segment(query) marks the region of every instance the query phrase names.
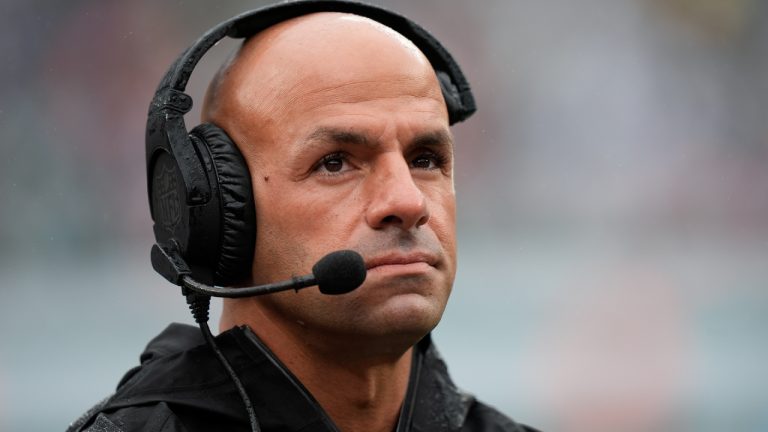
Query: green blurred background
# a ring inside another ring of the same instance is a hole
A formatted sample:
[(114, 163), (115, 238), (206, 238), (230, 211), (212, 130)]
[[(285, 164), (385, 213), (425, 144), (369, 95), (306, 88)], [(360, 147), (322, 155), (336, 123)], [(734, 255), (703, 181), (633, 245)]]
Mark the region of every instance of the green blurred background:
[[(592, 432), (707, 431), (768, 431), (768, 41), (768, 2), (761, 0), (512, 0), (508, 1), (384, 0), (376, 2), (404, 13), (429, 29), (452, 51), (472, 83), (481, 111), (456, 129), (460, 264), (453, 297), (435, 338), (458, 384), (519, 420), (549, 431)], [(3, 0), (0, 10), (0, 431), (58, 431), (113, 388), (124, 371), (135, 364), (145, 343), (171, 321), (191, 322), (178, 290), (153, 273), (148, 260), (152, 236), (146, 196), (143, 137), (146, 108), (159, 78), (173, 59), (201, 33), (218, 22), (264, 2), (187, 0), (183, 1)], [(237, 43), (228, 41), (207, 56), (193, 75), (190, 92), (198, 102), (216, 67)], [(197, 124), (196, 110), (186, 121)]]

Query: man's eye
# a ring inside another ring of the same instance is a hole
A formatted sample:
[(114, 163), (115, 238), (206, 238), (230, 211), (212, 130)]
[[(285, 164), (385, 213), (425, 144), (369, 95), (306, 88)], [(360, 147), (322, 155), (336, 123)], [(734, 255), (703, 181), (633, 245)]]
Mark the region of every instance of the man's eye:
[(321, 159), (315, 167), (315, 171), (323, 171), (327, 173), (339, 173), (346, 170), (348, 163), (344, 154), (340, 153), (334, 153), (325, 156)]
[(430, 152), (420, 154), (414, 158), (411, 162), (412, 167), (414, 168), (431, 170), (432, 169), (442, 168), (446, 164), (445, 158), (440, 155)]

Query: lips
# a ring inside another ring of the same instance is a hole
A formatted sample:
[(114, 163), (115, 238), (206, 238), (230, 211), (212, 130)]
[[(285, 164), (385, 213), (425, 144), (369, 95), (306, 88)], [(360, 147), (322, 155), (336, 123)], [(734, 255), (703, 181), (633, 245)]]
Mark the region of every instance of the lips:
[(405, 254), (399, 253), (387, 254), (374, 257), (366, 260), (366, 269), (369, 270), (385, 266), (404, 266), (414, 264), (425, 264), (434, 267), (438, 261), (438, 258), (433, 254), (425, 252), (413, 252)]

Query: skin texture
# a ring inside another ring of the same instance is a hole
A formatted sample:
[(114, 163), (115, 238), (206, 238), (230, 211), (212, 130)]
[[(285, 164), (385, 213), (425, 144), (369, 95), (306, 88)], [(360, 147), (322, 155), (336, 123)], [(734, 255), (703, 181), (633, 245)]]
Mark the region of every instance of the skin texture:
[(455, 193), (453, 183), (453, 146), (447, 111), (433, 70), (425, 57), (411, 42), (384, 26), (361, 17), (337, 13), (318, 13), (283, 22), (248, 40), (211, 83), (203, 111), (203, 119), (221, 126), (238, 145), (250, 169), (256, 202), (257, 236), (252, 282), (265, 283), (308, 273), (318, 259), (336, 249), (354, 249), (362, 254), (369, 269), (365, 283), (355, 291), (341, 296), (327, 296), (312, 288), (247, 299), (225, 300), (220, 330), (248, 324), (308, 388), (342, 431), (393, 431), (408, 383), (412, 346), (438, 323), (450, 293), (456, 269), (455, 220)]

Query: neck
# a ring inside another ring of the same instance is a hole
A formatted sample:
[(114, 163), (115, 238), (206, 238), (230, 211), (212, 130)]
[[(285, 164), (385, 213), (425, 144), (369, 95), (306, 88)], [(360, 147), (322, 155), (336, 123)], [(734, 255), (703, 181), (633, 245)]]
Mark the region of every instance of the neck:
[(390, 432), (395, 429), (403, 401), (407, 390), (411, 364), (411, 349), (395, 361), (387, 363), (351, 366), (341, 361), (315, 361), (305, 365), (297, 362), (288, 367), (300, 374), (299, 378), (315, 397), (341, 431), (373, 431)]
[(247, 302), (247, 315), (245, 311), (246, 302), (225, 300), (220, 327), (222, 331), (240, 325), (248, 325), (293, 374), (298, 378), (342, 432), (362, 431), (389, 432), (395, 429), (408, 386), (412, 356), (412, 347), (382, 350), (380, 344), (372, 350), (362, 346), (338, 348), (344, 344), (322, 344), (323, 337), (303, 327), (294, 328), (270, 315), (269, 310), (257, 307), (251, 302)]

